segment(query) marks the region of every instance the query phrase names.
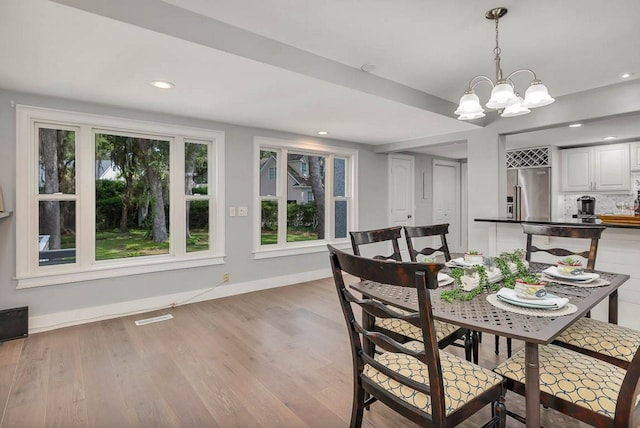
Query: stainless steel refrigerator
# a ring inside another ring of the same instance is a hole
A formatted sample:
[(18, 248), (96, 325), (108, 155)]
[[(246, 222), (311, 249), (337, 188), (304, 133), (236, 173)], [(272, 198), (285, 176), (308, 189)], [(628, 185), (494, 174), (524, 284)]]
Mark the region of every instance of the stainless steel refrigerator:
[(533, 168), (520, 168), (507, 170), (507, 217), (521, 220), (532, 219), (550, 219), (551, 215), (551, 167), (535, 167)]

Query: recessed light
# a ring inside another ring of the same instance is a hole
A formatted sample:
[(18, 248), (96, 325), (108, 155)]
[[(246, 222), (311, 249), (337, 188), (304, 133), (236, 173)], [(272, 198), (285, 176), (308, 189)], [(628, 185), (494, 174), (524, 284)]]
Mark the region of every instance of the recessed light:
[(625, 73), (620, 76), (625, 79), (630, 77), (634, 74), (632, 73)]
[(174, 84), (170, 82), (166, 81), (156, 80), (154, 81), (152, 81), (151, 84), (152, 85), (157, 88), (162, 89), (170, 89), (174, 87)]
[(617, 136), (608, 136), (603, 139), (604, 140), (612, 140), (617, 139)]
[(320, 131), (316, 133), (319, 135), (328, 135), (328, 132), (326, 131)]
[(581, 123), (574, 123), (569, 125), (570, 128), (577, 128), (583, 126), (583, 124)]

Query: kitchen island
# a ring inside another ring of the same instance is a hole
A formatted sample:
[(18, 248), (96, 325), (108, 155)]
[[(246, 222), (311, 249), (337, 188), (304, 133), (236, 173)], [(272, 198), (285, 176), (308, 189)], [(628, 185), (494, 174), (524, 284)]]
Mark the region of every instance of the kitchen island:
[[(596, 269), (604, 271), (622, 273), (630, 275), (630, 279), (619, 289), (619, 324), (625, 326), (640, 330), (640, 319), (637, 315), (640, 311), (640, 224), (620, 224), (603, 222), (599, 219), (589, 219), (585, 220), (574, 218), (537, 218), (515, 219), (503, 217), (494, 218), (476, 218), (479, 227), (486, 227), (489, 238), (489, 254), (496, 254), (526, 248), (526, 236), (523, 232), (521, 223), (529, 223), (559, 225), (602, 225), (607, 226), (599, 241)], [(551, 237), (535, 237), (535, 242), (545, 247), (559, 247), (577, 251), (582, 251), (588, 248), (589, 242), (585, 240)], [(608, 320), (608, 308), (606, 303), (600, 303), (592, 312), (592, 317), (604, 321)], [(555, 263), (558, 257), (543, 253), (536, 253), (534, 260), (550, 263)]]

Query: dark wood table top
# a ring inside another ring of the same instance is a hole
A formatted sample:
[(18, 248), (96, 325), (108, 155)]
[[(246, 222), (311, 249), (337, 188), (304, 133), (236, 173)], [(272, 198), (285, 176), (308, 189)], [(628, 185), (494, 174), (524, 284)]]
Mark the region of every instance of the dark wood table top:
[[(481, 294), (469, 301), (456, 301), (449, 303), (440, 298), (440, 292), (449, 289), (455, 285), (449, 285), (430, 291), (434, 318), (474, 330), (486, 332), (538, 344), (548, 344), (565, 329), (620, 287), (623, 283), (629, 279), (628, 275), (595, 271), (604, 279), (610, 282), (610, 285), (590, 288), (550, 283), (547, 288), (549, 292), (559, 296), (568, 298), (570, 302), (577, 306), (578, 310), (573, 314), (555, 317), (543, 317), (524, 315), (498, 308), (489, 303), (486, 298), (490, 292)], [(353, 289), (387, 304), (409, 311), (418, 311), (416, 289), (400, 287), (366, 281), (351, 284)], [(539, 272), (551, 265), (531, 262), (529, 270)]]

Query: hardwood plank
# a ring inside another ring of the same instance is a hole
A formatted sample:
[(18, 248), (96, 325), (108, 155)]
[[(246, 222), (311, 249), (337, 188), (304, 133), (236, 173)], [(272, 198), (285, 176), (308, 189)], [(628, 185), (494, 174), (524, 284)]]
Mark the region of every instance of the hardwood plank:
[(178, 426), (185, 427), (209, 427), (214, 428), (219, 426), (211, 414), (201, 400), (201, 398), (192, 387), (190, 382), (184, 377), (178, 367), (168, 354), (163, 354), (147, 359), (147, 367), (149, 371), (150, 377), (156, 388), (161, 394), (167, 404), (176, 416)]
[(104, 324), (105, 336), (110, 345), (111, 363), (114, 367), (120, 390), (127, 408), (132, 414), (133, 426), (140, 426), (169, 427), (179, 426), (177, 418), (156, 388), (150, 378), (147, 369), (147, 361), (141, 358), (132, 342), (131, 338), (125, 324), (129, 320), (125, 318), (120, 318)]
[(88, 423), (82, 374), (82, 368), (80, 362), (80, 350), (77, 338), (77, 329), (64, 328), (53, 332), (50, 338), (50, 365), (46, 407), (46, 427), (87, 427)]
[(78, 340), (80, 345), (81, 365), (85, 387), (85, 397), (88, 420), (91, 427), (134, 427), (132, 414), (127, 407), (120, 389), (118, 380), (111, 362), (108, 345), (103, 330), (99, 327), (99, 323), (82, 325), (78, 327)]
[(51, 335), (45, 334), (34, 334), (25, 339), (24, 348), (17, 367), (15, 377), (2, 420), (2, 427), (25, 427), (36, 428), (43, 427), (45, 422), (48, 383), (49, 375), (49, 361), (50, 353), (49, 342)]
[(175, 309), (173, 322), (167, 324), (168, 332), (173, 335), (178, 335), (183, 338), (183, 343), (178, 346), (172, 347), (169, 352), (182, 374), (190, 383), (195, 392), (201, 397), (204, 404), (219, 426), (224, 427), (239, 427), (260, 426), (259, 420), (252, 416), (232, 389), (217, 374), (217, 366), (221, 355), (218, 342), (212, 339), (210, 329), (202, 325), (194, 308), (198, 305), (190, 305)]
[(0, 343), (0, 407), (3, 415), (8, 402), (9, 396), (15, 377), (21, 353), (24, 345), (25, 339), (22, 338)]

